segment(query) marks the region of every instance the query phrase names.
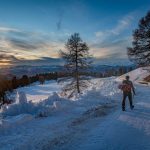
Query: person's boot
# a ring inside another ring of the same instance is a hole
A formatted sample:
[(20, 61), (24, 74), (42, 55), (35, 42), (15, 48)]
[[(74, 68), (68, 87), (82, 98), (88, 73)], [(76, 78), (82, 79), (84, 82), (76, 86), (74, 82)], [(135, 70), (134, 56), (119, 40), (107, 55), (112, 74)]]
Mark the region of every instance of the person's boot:
[(130, 108), (131, 108), (132, 111), (134, 107), (134, 106), (133, 104)]
[(125, 111), (125, 108), (122, 108), (122, 111)]

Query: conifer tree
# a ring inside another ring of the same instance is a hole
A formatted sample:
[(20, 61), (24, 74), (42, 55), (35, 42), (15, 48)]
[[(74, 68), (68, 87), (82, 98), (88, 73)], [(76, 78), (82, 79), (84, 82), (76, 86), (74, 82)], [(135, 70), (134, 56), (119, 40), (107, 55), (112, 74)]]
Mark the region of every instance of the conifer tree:
[(64, 66), (68, 76), (58, 81), (63, 81), (65, 80), (67, 84), (64, 86), (63, 91), (63, 92), (67, 93), (68, 98), (69, 97), (71, 97), (76, 93), (81, 93), (88, 85), (88, 81), (87, 83), (88, 78), (84, 75), (85, 76), (81, 75), (81, 73), (86, 72), (90, 66), (91, 63), (90, 58), (89, 52), (89, 48), (85, 42), (83, 42), (78, 33), (74, 33), (68, 40), (65, 46), (66, 46), (66, 51), (60, 51), (60, 55), (65, 61), (66, 62)]
[(144, 66), (146, 65), (150, 65), (150, 11), (149, 11), (146, 16), (142, 18), (139, 22), (138, 29), (136, 29), (133, 33), (133, 38), (132, 47), (127, 48), (127, 52), (130, 60), (137, 64), (141, 66), (144, 65)]

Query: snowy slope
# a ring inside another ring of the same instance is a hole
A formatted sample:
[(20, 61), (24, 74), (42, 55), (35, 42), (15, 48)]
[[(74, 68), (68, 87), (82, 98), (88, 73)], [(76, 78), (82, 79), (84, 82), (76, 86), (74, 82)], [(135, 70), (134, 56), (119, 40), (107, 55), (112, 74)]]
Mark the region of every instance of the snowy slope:
[[(22, 100), (3, 109), (0, 113), (1, 117), (0, 124), (0, 150), (66, 150), (92, 150), (150, 150), (150, 143), (149, 145), (150, 138), (150, 99), (149, 92), (150, 88), (149, 86), (135, 85), (137, 94), (134, 101), (135, 108), (132, 112), (127, 106), (127, 112), (122, 112), (120, 107), (121, 93), (118, 89), (118, 84), (115, 77), (111, 78), (97, 79), (91, 79), (92, 85), (77, 101), (72, 101), (62, 98), (56, 93), (49, 92), (49, 87), (53, 87), (58, 93), (60, 88), (56, 82), (49, 82), (42, 86), (37, 84), (26, 88), (21, 89), (27, 97), (27, 99)], [(46, 116), (44, 117), (39, 117), (40, 112)], [(40, 98), (37, 96), (40, 92)], [(29, 101), (29, 99), (34, 99), (33, 101)], [(32, 91), (30, 94), (29, 87)]]
[(117, 81), (121, 81), (124, 80), (126, 75), (129, 75), (131, 80), (134, 82), (138, 82), (137, 83), (141, 81), (143, 81), (143, 79), (149, 75), (150, 75), (150, 67), (142, 67), (138, 68), (130, 72), (128, 72), (128, 73), (121, 76), (117, 78)]
[(60, 91), (60, 87), (61, 88), (57, 83), (55, 80), (49, 80), (51, 81), (47, 81), (43, 84), (45, 85), (39, 84), (39, 82), (33, 83), (32, 85), (19, 88), (12, 94), (11, 93), (11, 97), (10, 95), (11, 99), (13, 99), (17, 98), (18, 95), (17, 94), (21, 92), (25, 92), (26, 96), (28, 101), (33, 101), (31, 102), (37, 103), (42, 100), (46, 99), (51, 95), (52, 95), (53, 92), (57, 92)]

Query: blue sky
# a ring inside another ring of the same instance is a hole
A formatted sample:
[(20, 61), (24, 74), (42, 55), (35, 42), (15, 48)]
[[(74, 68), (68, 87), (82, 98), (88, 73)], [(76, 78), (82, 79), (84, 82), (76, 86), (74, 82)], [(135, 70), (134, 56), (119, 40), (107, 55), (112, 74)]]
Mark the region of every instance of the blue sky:
[(122, 60), (127, 63), (126, 47), (130, 46), (132, 41), (132, 31), (137, 27), (139, 19), (146, 14), (150, 7), (150, 0), (0, 0), (0, 65), (4, 65), (16, 63), (20, 60), (33, 60), (33, 64), (35, 59), (42, 59), (46, 57), (58, 58), (58, 52), (60, 49), (65, 50), (64, 45), (70, 35), (77, 31), (85, 42), (89, 45), (91, 54), (95, 57), (101, 62), (117, 63), (119, 64), (121, 59)]

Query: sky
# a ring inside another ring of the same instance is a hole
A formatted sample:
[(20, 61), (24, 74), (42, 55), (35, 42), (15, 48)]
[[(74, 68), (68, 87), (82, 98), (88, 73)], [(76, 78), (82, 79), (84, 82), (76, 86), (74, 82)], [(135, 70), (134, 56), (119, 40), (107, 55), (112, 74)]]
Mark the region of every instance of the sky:
[(46, 65), (46, 63), (50, 64), (54, 60), (59, 57), (58, 53), (60, 49), (65, 51), (65, 44), (70, 35), (76, 32), (79, 33), (83, 41), (87, 43), (90, 49), (90, 54), (94, 56), (97, 63), (106, 64), (111, 64), (129, 63), (126, 52), (127, 52), (126, 48), (132, 45), (132, 33), (138, 26), (139, 19), (146, 15), (147, 11), (150, 10), (150, 0), (0, 0), (0, 66), (15, 65), (28, 64), (32, 65), (37, 64), (35, 65), (41, 64)]

